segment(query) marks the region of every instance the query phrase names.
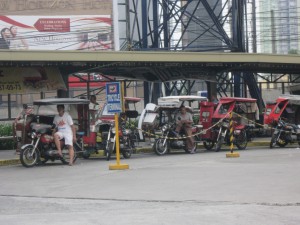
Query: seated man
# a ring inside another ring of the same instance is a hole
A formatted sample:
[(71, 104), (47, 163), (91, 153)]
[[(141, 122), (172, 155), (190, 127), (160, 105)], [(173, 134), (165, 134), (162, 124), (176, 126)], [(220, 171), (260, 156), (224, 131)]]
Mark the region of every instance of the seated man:
[(176, 128), (175, 130), (178, 134), (182, 128), (184, 130), (186, 135), (188, 136), (186, 141), (187, 143), (187, 148), (192, 152), (190, 153), (195, 153), (196, 147), (194, 140), (194, 138), (192, 135), (192, 125), (193, 121), (192, 114), (188, 112), (187, 111), (185, 106), (183, 104), (180, 108), (180, 112), (175, 116), (176, 124)]
[(68, 147), (70, 160), (69, 165), (71, 166), (73, 165), (74, 151), (73, 144), (76, 140), (76, 136), (75, 127), (72, 118), (68, 113), (63, 110), (65, 109), (64, 105), (57, 105), (57, 107), (58, 115), (56, 115), (53, 122), (56, 126), (56, 130), (53, 131), (53, 133), (55, 144), (57, 148), (58, 153), (62, 158), (62, 152), (60, 140), (64, 138), (65, 139), (65, 143)]

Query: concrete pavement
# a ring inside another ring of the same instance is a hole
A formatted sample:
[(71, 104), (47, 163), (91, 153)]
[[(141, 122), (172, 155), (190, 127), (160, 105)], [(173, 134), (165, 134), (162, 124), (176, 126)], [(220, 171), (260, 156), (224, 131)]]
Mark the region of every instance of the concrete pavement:
[(0, 224), (19, 225), (80, 225), (84, 224), (91, 225), (158, 225), (254, 225), (299, 225), (300, 217), (300, 187), (299, 170), (300, 150), (294, 147), (278, 148), (270, 149), (266, 147), (250, 147), (240, 152), (241, 158), (225, 158), (225, 151), (218, 152), (202, 151), (192, 155), (181, 152), (159, 157), (154, 154), (135, 154), (129, 159), (122, 159), (122, 163), (129, 164), (129, 169), (119, 171), (107, 169), (115, 161), (97, 160), (87, 160), (79, 159), (73, 167), (65, 166), (58, 162), (50, 163), (46, 165), (27, 169), (20, 166), (5, 166), (0, 169), (0, 191)]

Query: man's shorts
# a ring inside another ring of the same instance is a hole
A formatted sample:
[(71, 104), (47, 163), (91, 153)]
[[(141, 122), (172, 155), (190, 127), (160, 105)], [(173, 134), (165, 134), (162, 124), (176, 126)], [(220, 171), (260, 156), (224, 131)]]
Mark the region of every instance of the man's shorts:
[(73, 146), (73, 138), (72, 134), (65, 134), (61, 132), (56, 132), (57, 135), (58, 133), (58, 135), (60, 139), (60, 140), (64, 138), (65, 140), (65, 145)]

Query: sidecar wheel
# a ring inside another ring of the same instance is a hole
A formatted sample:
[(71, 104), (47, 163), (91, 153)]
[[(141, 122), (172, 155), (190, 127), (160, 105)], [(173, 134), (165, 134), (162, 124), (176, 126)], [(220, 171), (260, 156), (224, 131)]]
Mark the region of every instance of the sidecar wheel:
[(30, 156), (33, 150), (33, 147), (31, 146), (29, 146), (24, 149), (21, 150), (20, 155), (20, 159), (21, 163), (24, 167), (29, 168), (34, 166), (39, 162), (40, 158), (39, 151), (34, 151), (33, 155), (31, 156)]
[(82, 157), (85, 159), (89, 159), (90, 158), (90, 154), (87, 152), (83, 152)]
[(211, 141), (206, 141), (204, 142), (203, 143), (203, 144), (206, 149), (207, 150), (211, 150), (215, 144), (215, 142)]
[[(64, 146), (62, 150), (62, 153), (63, 157), (61, 159), (62, 163), (65, 164), (69, 164), (70, 160), (68, 147), (66, 146)], [(75, 162), (77, 158), (77, 154), (74, 148), (74, 152), (73, 163)]]
[(169, 147), (169, 143), (170, 142), (166, 141), (165, 145), (163, 145), (164, 139), (159, 139), (157, 140), (156, 140), (153, 147), (154, 147), (154, 150), (156, 154), (160, 156), (166, 154), (167, 150), (168, 152)]

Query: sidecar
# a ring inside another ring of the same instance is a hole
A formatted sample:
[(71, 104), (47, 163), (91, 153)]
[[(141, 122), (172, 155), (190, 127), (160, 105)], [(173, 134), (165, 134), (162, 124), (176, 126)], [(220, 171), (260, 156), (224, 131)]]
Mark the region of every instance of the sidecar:
[(283, 117), (288, 122), (294, 124), (300, 124), (300, 96), (298, 95), (281, 95), (283, 96), (279, 96), (275, 102), (267, 102), (266, 107), (264, 115), (264, 124), (269, 125), (276, 125), (279, 119), (279, 118)]
[(214, 146), (217, 141), (219, 127), (218, 125), (220, 121), (226, 118), (228, 119), (233, 111), (234, 128), (236, 132), (242, 131), (249, 127), (254, 127), (255, 121), (259, 119), (259, 113), (256, 102), (258, 100), (251, 98), (225, 97), (221, 97), (218, 104), (210, 102), (204, 102), (200, 103), (200, 115), (199, 124), (203, 125), (204, 132), (201, 136), (204, 146), (207, 150), (211, 150)]
[[(192, 128), (196, 143), (200, 142), (199, 136), (197, 133), (201, 131), (202, 125), (198, 125), (199, 109), (199, 103), (208, 101), (206, 97), (190, 95), (188, 96), (175, 96), (159, 97), (157, 105), (152, 103), (147, 104), (145, 108), (141, 114), (139, 121), (138, 126), (140, 133), (140, 139), (146, 139), (144, 137), (155, 138), (155, 144), (162, 135), (162, 131), (166, 125), (171, 126), (175, 124), (175, 116), (179, 111), (180, 105), (185, 105), (188, 110), (193, 116), (195, 122)], [(163, 155), (172, 148), (171, 142), (163, 147), (167, 149), (160, 151), (154, 151), (159, 155)], [(176, 148), (183, 149), (184, 144), (178, 143), (185, 140), (181, 140), (177, 142)]]

